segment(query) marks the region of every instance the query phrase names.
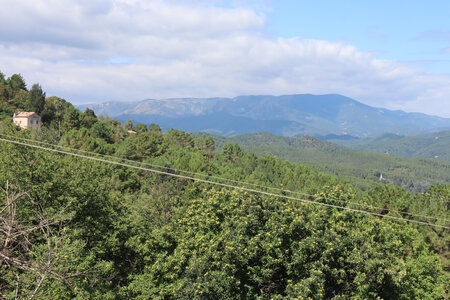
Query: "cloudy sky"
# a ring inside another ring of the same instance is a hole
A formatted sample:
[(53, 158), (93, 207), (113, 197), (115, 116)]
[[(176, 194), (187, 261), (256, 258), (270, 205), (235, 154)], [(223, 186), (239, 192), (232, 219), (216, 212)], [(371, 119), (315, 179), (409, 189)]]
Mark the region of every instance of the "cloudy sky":
[(0, 1), (0, 70), (8, 76), (14, 73), (22, 73), (29, 86), (38, 81), (49, 95), (58, 95), (76, 104), (91, 102), (142, 100), (148, 98), (233, 96), (255, 94), (339, 93), (373, 106), (422, 112), (450, 118), (450, 0), (417, 1), (322, 0), (318, 1), (290, 0), (232, 0), (228, 1), (202, 0), (32, 0)]

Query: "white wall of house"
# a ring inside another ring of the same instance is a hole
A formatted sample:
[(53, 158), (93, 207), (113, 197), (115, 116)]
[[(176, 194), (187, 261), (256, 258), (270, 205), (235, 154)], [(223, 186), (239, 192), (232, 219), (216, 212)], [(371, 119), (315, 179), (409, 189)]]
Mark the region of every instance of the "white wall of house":
[(36, 114), (34, 114), (30, 116), (14, 116), (13, 119), (14, 124), (24, 129), (34, 129), (39, 130), (41, 127), (41, 117)]

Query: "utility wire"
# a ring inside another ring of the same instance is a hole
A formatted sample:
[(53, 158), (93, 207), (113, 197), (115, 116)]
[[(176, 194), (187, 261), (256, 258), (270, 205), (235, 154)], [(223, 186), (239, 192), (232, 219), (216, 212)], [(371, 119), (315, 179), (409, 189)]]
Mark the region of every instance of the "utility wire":
[(312, 197), (317, 200), (322, 199), (332, 201), (334, 201), (345, 204), (355, 205), (371, 209), (382, 210), (389, 210), (389, 211), (405, 215), (435, 220), (439, 220), (448, 222), (450, 220), (448, 219), (402, 211), (382, 207), (378, 207), (366, 204), (349, 201), (304, 193), (295, 191), (268, 186), (245, 182), (221, 177), (212, 175), (205, 174), (189, 171), (143, 162), (136, 161), (115, 156), (102, 154), (73, 148), (29, 139), (8, 135), (0, 133), (0, 136), (4, 136), (17, 139), (51, 146), (56, 147), (63, 149), (67, 149), (93, 155), (110, 158), (153, 167), (194, 175), (226, 181), (261, 188), (270, 189), (293, 194)]
[(249, 192), (270, 196), (283, 198), (311, 204), (321, 205), (322, 206), (340, 209), (382, 217), (424, 225), (447, 229), (450, 229), (450, 227), (426, 222), (408, 219), (392, 216), (356, 209), (330, 204), (283, 195), (237, 186), (212, 181), (193, 177), (186, 176), (148, 168), (127, 164), (79, 154), (64, 151), (55, 149), (47, 148), (41, 146), (29, 144), (17, 141), (8, 140), (0, 137), (0, 141), (21, 145), (34, 148), (73, 156), (107, 163), (125, 167), (127, 167), (169, 176), (191, 180), (220, 186), (224, 187), (237, 189)]

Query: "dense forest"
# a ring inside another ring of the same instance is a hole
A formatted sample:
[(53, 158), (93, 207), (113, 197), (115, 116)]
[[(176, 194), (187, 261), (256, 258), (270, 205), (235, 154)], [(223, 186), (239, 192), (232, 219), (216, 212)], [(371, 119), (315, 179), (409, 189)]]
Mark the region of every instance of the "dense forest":
[[(246, 151), (253, 152), (259, 155), (272, 155), (289, 161), (306, 165), (326, 173), (337, 175), (346, 181), (363, 189), (370, 189), (382, 184), (394, 184), (415, 192), (424, 192), (432, 185), (450, 183), (450, 162), (419, 158), (414, 159), (384, 154), (357, 151), (309, 136), (303, 136), (294, 138), (278, 136), (267, 132), (239, 135), (226, 138), (221, 136), (195, 132), (193, 136), (210, 136), (214, 138), (218, 150), (226, 143), (237, 143)], [(414, 149), (414, 145), (409, 145), (409, 149)], [(382, 174), (383, 179), (379, 181)]]
[(414, 157), (429, 158), (446, 161), (450, 161), (450, 130), (449, 130), (432, 133), (409, 136), (405, 136), (389, 133), (363, 139), (339, 140), (335, 140), (331, 139), (330, 141), (349, 147), (356, 150), (384, 153), (392, 155), (397, 155), (405, 157)]
[[(6, 78), (0, 73), (0, 294), (2, 298), (78, 299), (227, 299), (231, 298), (392, 299), (445, 299), (449, 293), (449, 229), (392, 218), (407, 219), (449, 227), (450, 185), (436, 184), (423, 193), (414, 193), (393, 185), (383, 185), (364, 191), (335, 176), (319, 172), (312, 168), (270, 156), (261, 156), (243, 151), (238, 144), (224, 144), (218, 152), (212, 137), (194, 137), (188, 133), (174, 129), (163, 133), (158, 125), (124, 123), (94, 114), (92, 110), (80, 111), (59, 97), (47, 97), (37, 83), (29, 90), (20, 74)], [(22, 110), (35, 111), (41, 114), (44, 125), (40, 131), (20, 130), (12, 124), (12, 113)], [(172, 176), (180, 174), (278, 194), (274, 196)], [(67, 155), (42, 148), (64, 151), (81, 156)], [(314, 201), (327, 206), (309, 203), (301, 200)], [(357, 212), (349, 209), (361, 210), (378, 215)], [(164, 172), (159, 174), (143, 168)], [(103, 160), (87, 159), (80, 155)]]

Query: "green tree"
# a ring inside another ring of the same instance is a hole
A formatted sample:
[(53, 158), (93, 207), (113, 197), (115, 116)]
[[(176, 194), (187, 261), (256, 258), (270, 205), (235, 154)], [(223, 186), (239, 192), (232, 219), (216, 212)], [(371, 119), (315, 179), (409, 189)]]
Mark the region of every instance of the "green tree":
[(243, 153), (241, 149), (238, 144), (225, 144), (222, 149), (222, 152), (228, 161), (232, 162), (236, 161), (239, 157), (241, 157)]
[(132, 130), (133, 128), (133, 124), (131, 120), (129, 119), (125, 122), (124, 126), (126, 130)]
[(9, 100), (10, 104), (11, 104), (20, 110), (25, 110), (26, 108), (26, 104), (29, 98), (29, 92), (28, 92), (25, 90), (20, 89), (14, 94), (14, 98), (13, 98)]
[(98, 121), (97, 117), (92, 109), (86, 108), (86, 109), (82, 117), (81, 124), (84, 127), (89, 129), (90, 128), (96, 123), (98, 122)]
[(137, 135), (131, 135), (126, 138), (119, 146), (116, 152), (116, 156), (123, 157), (128, 159), (137, 160), (143, 160), (147, 158), (159, 156), (163, 154), (166, 148), (162, 135), (149, 132), (145, 132)]
[(91, 131), (93, 136), (104, 140), (108, 143), (112, 143), (113, 142), (113, 138), (112, 137), (113, 131), (109, 125), (104, 122), (97, 122), (92, 126)]
[(143, 133), (148, 131), (148, 129), (146, 125), (141, 123), (140, 124), (136, 124), (133, 126), (133, 130), (137, 132), (138, 133)]
[(23, 78), (20, 74), (14, 74), (6, 80), (9, 87), (9, 96), (10, 98), (14, 98), (15, 96), (20, 90), (27, 91), (26, 86), (26, 84)]
[(199, 137), (194, 140), (195, 148), (207, 153), (210, 154), (215, 151), (215, 143), (213, 138), (212, 137), (208, 137), (202, 136), (203, 137)]
[(70, 131), (68, 130), (80, 128), (81, 123), (81, 119), (82, 117), (80, 111), (72, 106), (69, 106), (64, 112), (64, 114), (62, 126), (65, 132)]
[(149, 131), (152, 132), (158, 133), (162, 133), (161, 127), (158, 124), (152, 123), (149, 126)]
[(45, 104), (45, 92), (43, 92), (41, 87), (38, 83), (34, 84), (29, 92), (27, 101), (25, 105), (26, 110), (35, 112), (39, 114), (44, 110)]
[(73, 108), (73, 105), (61, 98), (54, 96), (45, 98), (45, 104), (43, 112), (41, 114), (42, 122), (55, 131), (60, 134), (61, 129), (64, 129), (64, 124), (63, 124), (65, 112), (70, 108)]
[(0, 70), (0, 84), (7, 84), (6, 79), (5, 74), (3, 74)]
[[(345, 298), (370, 299), (379, 297), (389, 299), (408, 299), (412, 296), (438, 298), (444, 297), (446, 278), (438, 262), (437, 256), (428, 252), (424, 241), (412, 227), (370, 217), (360, 217), (351, 212), (340, 212), (334, 209), (324, 209), (281, 200), (270, 199), (242, 192), (204, 188), (203, 197), (189, 201), (188, 205), (180, 207), (174, 215), (180, 217), (169, 224), (155, 230), (142, 230), (143, 237), (129, 241), (150, 265), (134, 276), (127, 290), (129, 296), (140, 299), (146, 299), (155, 297), (197, 299), (208, 298), (219, 299), (242, 298), (313, 298), (322, 299)], [(420, 271), (413, 267), (429, 263), (426, 268), (417, 267)]]
[(0, 103), (2, 102), (7, 103), (8, 101), (8, 88), (7, 83), (5, 79), (5, 75), (4, 74), (0, 72)]
[[(9, 298), (17, 298), (17, 296), (33, 298), (37, 296), (41, 298), (70, 297), (78, 293), (74, 287), (79, 277), (87, 277), (87, 270), (82, 271), (76, 267), (82, 262), (82, 254), (83, 242), (70, 239), (65, 223), (71, 216), (62, 210), (52, 215), (45, 213), (39, 212), (40, 204), (32, 200), (27, 193), (18, 191), (7, 182), (5, 190), (0, 187), (0, 245), (0, 294)], [(33, 214), (27, 215), (22, 208), (27, 206), (34, 207)], [(52, 295), (54, 290), (59, 290), (57, 295)], [(20, 206), (21, 212), (17, 211)], [(29, 203), (21, 203), (25, 201)]]
[(175, 146), (191, 148), (194, 146), (194, 141), (192, 137), (189, 133), (175, 129), (171, 129), (164, 134), (164, 138), (167, 143), (172, 146)]

